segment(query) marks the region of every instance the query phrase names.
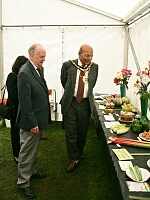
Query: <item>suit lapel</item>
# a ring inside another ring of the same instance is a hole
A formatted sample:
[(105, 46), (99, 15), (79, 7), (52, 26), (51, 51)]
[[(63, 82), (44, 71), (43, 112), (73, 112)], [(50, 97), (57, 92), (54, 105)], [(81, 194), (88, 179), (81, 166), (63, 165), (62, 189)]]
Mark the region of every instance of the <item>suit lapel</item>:
[[(77, 69), (72, 63), (71, 74), (72, 72), (72, 78), (73, 88), (74, 86), (76, 81)], [(77, 59), (73, 61), (76, 62), (74, 63), (78, 64), (77, 61)]]
[(46, 92), (48, 90), (47, 86), (46, 86), (41, 78), (36, 71), (33, 65), (32, 66), (31, 62), (29, 66), (31, 70), (33, 75), (42, 86), (42, 88), (43, 86), (45, 90), (46, 88)]

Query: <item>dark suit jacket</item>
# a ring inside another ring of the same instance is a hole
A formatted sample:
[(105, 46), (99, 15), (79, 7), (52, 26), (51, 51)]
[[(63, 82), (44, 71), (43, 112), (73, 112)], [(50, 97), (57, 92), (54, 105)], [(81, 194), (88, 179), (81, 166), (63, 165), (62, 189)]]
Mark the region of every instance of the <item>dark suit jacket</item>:
[[(76, 80), (77, 68), (69, 61), (68, 61), (63, 64), (61, 72), (61, 82), (64, 89), (64, 93), (62, 98), (60, 102), (61, 104), (61, 109), (62, 115), (65, 115), (68, 110), (69, 107), (73, 98), (74, 94), (75, 84)], [(95, 115), (97, 112), (95, 106), (93, 95), (93, 89), (96, 83), (96, 82), (98, 75), (98, 65), (94, 63), (93, 64), (90, 70), (89, 74), (88, 91), (90, 105), (92, 114)], [(78, 59), (77, 59), (73, 61), (77, 64)]]
[(48, 94), (48, 89), (41, 78), (36, 71), (34, 67), (29, 60), (20, 70), (18, 77), (18, 93), (19, 103), (17, 119), (17, 126), (22, 129), (28, 131), (32, 128), (39, 126), (39, 130), (44, 130), (50, 122), (51, 121), (50, 112), (50, 108)]

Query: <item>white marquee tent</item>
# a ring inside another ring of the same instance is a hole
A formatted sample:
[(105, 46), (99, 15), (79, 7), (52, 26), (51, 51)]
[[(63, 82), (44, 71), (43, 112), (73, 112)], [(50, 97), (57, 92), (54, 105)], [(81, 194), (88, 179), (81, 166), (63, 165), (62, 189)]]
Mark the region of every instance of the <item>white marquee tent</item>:
[(133, 84), (136, 82), (136, 72), (141, 69), (142, 70), (146, 67), (148, 67), (148, 60), (150, 60), (150, 0), (127, 0), (123, 1), (117, 0), (75, 0), (42, 0), (44, 1), (36, 0), (26, 0), (21, 1), (17, 0), (0, 0), (0, 4), (1, 14), (0, 18), (1, 28), (0, 32), (1, 40), (0, 46), (1, 44), (0, 53), (1, 57), (0, 62), (0, 83), (1, 89), (4, 84), (7, 76), (11, 69), (13, 63), (18, 55), (24, 55), (28, 57), (28, 49), (30, 45), (37, 42), (42, 44), (47, 51), (46, 60), (44, 64), (45, 72), (45, 76), (49, 89), (56, 89), (57, 115), (57, 120), (61, 120), (60, 106), (59, 103), (63, 92), (60, 80), (60, 74), (62, 63), (67, 60), (77, 58), (79, 48), (82, 44), (86, 43), (92, 46), (94, 51), (93, 61), (99, 64), (99, 74), (97, 83), (94, 89), (94, 93), (108, 94), (115, 93), (119, 93), (119, 86), (114, 85), (113, 80), (117, 72), (124, 68), (131, 69), (133, 74), (129, 82), (129, 90), (127, 90), (127, 94), (131, 99), (132, 103), (140, 109), (139, 102), (139, 97), (134, 92)]

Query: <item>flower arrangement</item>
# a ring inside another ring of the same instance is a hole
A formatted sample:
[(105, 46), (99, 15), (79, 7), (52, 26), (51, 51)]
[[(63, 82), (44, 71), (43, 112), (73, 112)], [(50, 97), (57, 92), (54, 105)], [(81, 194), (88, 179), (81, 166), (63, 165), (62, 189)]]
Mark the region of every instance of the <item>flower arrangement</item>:
[(122, 69), (121, 72), (119, 72), (117, 73), (115, 78), (114, 79), (114, 83), (117, 85), (125, 86), (128, 90), (128, 81), (132, 74), (132, 71), (127, 69)]
[(145, 70), (140, 73), (141, 72), (137, 72), (137, 74), (136, 74), (139, 78), (134, 85), (134, 87), (137, 87), (138, 89), (137, 95), (138, 94), (140, 94), (140, 98), (143, 99), (150, 99), (150, 90), (148, 90), (148, 86), (150, 85), (150, 68), (148, 69), (149, 68), (145, 68)]

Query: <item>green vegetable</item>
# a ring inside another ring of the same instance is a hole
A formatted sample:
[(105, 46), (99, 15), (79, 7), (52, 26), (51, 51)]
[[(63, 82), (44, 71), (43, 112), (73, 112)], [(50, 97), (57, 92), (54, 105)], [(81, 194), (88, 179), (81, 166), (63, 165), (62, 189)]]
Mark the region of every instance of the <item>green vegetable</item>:
[(133, 123), (132, 125), (131, 123), (131, 128), (133, 132), (140, 133), (142, 130), (142, 125), (138, 123)]
[(104, 101), (99, 102), (100, 105), (106, 105), (106, 102)]
[(115, 124), (110, 127), (112, 131), (113, 130), (115, 133), (119, 134), (122, 134), (127, 132), (129, 129), (130, 128), (126, 127), (126, 124)]
[(138, 133), (146, 131), (149, 131), (150, 130), (150, 126), (148, 121), (144, 118), (143, 118), (139, 120), (135, 119), (131, 124), (131, 130), (134, 132)]
[(113, 101), (116, 106), (121, 106), (122, 104), (122, 98), (114, 98)]
[(130, 166), (129, 167), (131, 175), (134, 180), (137, 180), (137, 178), (133, 168)]
[(122, 97), (122, 104), (126, 103), (127, 104), (131, 103), (130, 102), (130, 101), (129, 97), (125, 96), (126, 97)]
[(142, 181), (142, 175), (141, 171), (137, 165), (136, 165), (132, 168), (130, 165), (129, 167), (132, 178), (137, 181)]
[(141, 171), (138, 166), (135, 165), (134, 168), (134, 170), (136, 174), (138, 181), (142, 181), (142, 175)]
[(142, 123), (138, 120), (136, 119), (131, 123), (134, 124), (140, 124)]
[(146, 119), (142, 118), (144, 119), (140, 119), (140, 121), (142, 125), (142, 131), (149, 131), (149, 123)]
[(117, 134), (123, 134), (127, 132), (128, 132), (129, 128), (130, 127), (126, 127), (122, 128), (118, 130), (117, 129)]

